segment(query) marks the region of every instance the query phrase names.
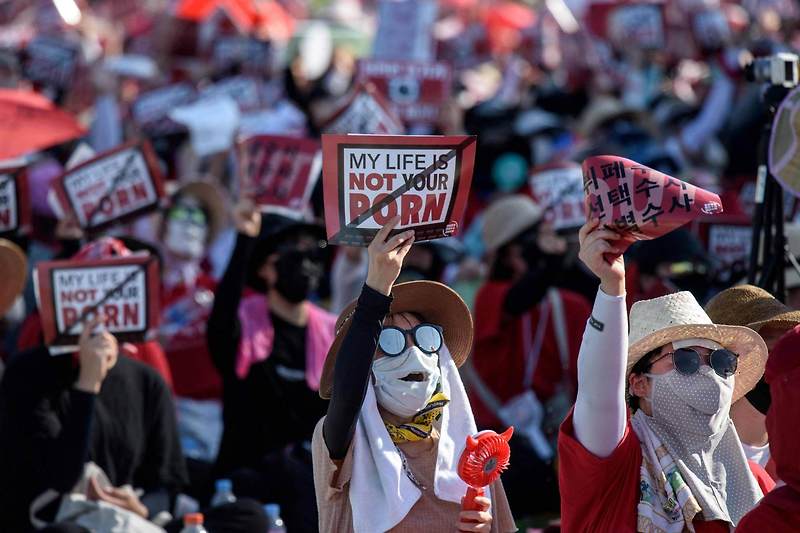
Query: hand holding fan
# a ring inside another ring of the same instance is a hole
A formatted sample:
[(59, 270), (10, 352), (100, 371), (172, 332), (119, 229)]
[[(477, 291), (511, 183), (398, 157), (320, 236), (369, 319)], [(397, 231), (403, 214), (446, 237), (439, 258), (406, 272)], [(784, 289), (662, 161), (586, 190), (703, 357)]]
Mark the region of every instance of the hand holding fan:
[(466, 446), (459, 460), (458, 469), (459, 477), (469, 486), (462, 502), (462, 510), (480, 510), (480, 506), (476, 504), (475, 498), (484, 495), (484, 488), (498, 479), (503, 471), (507, 469), (510, 457), (510, 450), (508, 442), (513, 434), (513, 427), (509, 427), (502, 435), (490, 430), (480, 432), (473, 436), (467, 436)]

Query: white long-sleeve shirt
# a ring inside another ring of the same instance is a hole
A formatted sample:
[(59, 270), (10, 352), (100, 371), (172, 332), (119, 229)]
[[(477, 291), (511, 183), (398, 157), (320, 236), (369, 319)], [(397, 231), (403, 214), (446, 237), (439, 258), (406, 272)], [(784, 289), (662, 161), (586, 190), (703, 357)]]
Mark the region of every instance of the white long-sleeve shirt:
[(625, 296), (610, 296), (598, 289), (591, 317), (586, 326), (578, 358), (578, 391), (573, 417), (574, 432), (578, 440), (588, 451), (599, 457), (608, 457), (622, 440), (627, 423), (627, 412), (625, 400), (625, 385), (628, 344), (628, 326)]

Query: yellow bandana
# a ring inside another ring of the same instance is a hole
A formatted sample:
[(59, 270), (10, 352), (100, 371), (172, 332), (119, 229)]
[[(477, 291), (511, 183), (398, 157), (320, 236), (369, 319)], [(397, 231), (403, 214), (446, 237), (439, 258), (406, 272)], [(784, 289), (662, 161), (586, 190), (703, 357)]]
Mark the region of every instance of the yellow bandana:
[(393, 443), (398, 444), (406, 442), (410, 442), (419, 441), (429, 437), (432, 431), (433, 425), (441, 416), (443, 408), (450, 400), (441, 392), (437, 392), (431, 399), (422, 410), (417, 413), (410, 422), (397, 425), (385, 422), (384, 423)]

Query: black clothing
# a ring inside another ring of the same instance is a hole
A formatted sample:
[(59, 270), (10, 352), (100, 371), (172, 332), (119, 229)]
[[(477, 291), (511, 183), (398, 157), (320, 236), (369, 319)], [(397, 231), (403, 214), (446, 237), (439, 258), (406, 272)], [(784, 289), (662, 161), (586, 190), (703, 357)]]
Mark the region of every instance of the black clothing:
[(121, 355), (104, 380), (100, 393), (95, 395), (72, 388), (79, 372), (71, 356), (53, 356), (43, 347), (19, 355), (11, 361), (0, 384), (0, 477), (0, 530), (25, 531), (29, 529), (28, 508), (32, 500), (47, 489), (66, 492), (72, 489), (82, 473), (84, 462), (92, 460), (105, 471), (114, 487), (129, 484), (146, 492), (143, 501), (153, 513), (168, 509), (169, 497), (186, 483), (187, 477), (176, 429), (174, 408), (169, 390), (158, 373), (146, 365)]
[(588, 302), (592, 302), (596, 295), (599, 284), (599, 280), (577, 265), (571, 268), (546, 268), (528, 271), (525, 275), (512, 285), (506, 296), (504, 303), (504, 311), (512, 316), (522, 315), (540, 302), (551, 287), (561, 288), (575, 292), (585, 297)]
[(331, 459), (338, 460), (345, 457), (353, 437), (358, 416), (366, 394), (373, 360), (384, 318), (389, 311), (392, 299), (364, 285), (351, 320), (351, 324), (342, 342), (334, 369), (334, 386), (323, 429), (323, 434)]
[(325, 412), (326, 402), (320, 398), (317, 392), (309, 388), (305, 380), (306, 328), (292, 325), (271, 313), (271, 319), (274, 329), (273, 349), (268, 359), (252, 365), (245, 379), (239, 378), (235, 370), (241, 334), (238, 311), (246, 279), (246, 274), (255, 239), (239, 234), (229, 265), (217, 288), (214, 304), (208, 323), (207, 338), (212, 358), (223, 380), (224, 431), (216, 466), (217, 474), (226, 475), (237, 468), (257, 466), (268, 453), (302, 441), (310, 441), (315, 425)]

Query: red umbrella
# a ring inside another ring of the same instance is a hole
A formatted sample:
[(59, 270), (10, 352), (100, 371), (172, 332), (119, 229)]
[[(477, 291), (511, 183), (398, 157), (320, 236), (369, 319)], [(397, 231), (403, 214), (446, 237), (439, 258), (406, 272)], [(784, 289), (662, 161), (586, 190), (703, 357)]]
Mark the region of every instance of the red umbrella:
[(0, 89), (0, 160), (10, 159), (80, 137), (85, 134), (85, 130), (72, 115), (57, 108), (51, 101), (36, 93), (30, 91), (13, 89)]
[(272, 1), (236, 0), (181, 0), (175, 11), (177, 17), (198, 22), (205, 20), (218, 9), (223, 10), (234, 24), (244, 33), (260, 33), (270, 37), (285, 40), (291, 37), (294, 27), (294, 21), (292, 17), (278, 2)]

